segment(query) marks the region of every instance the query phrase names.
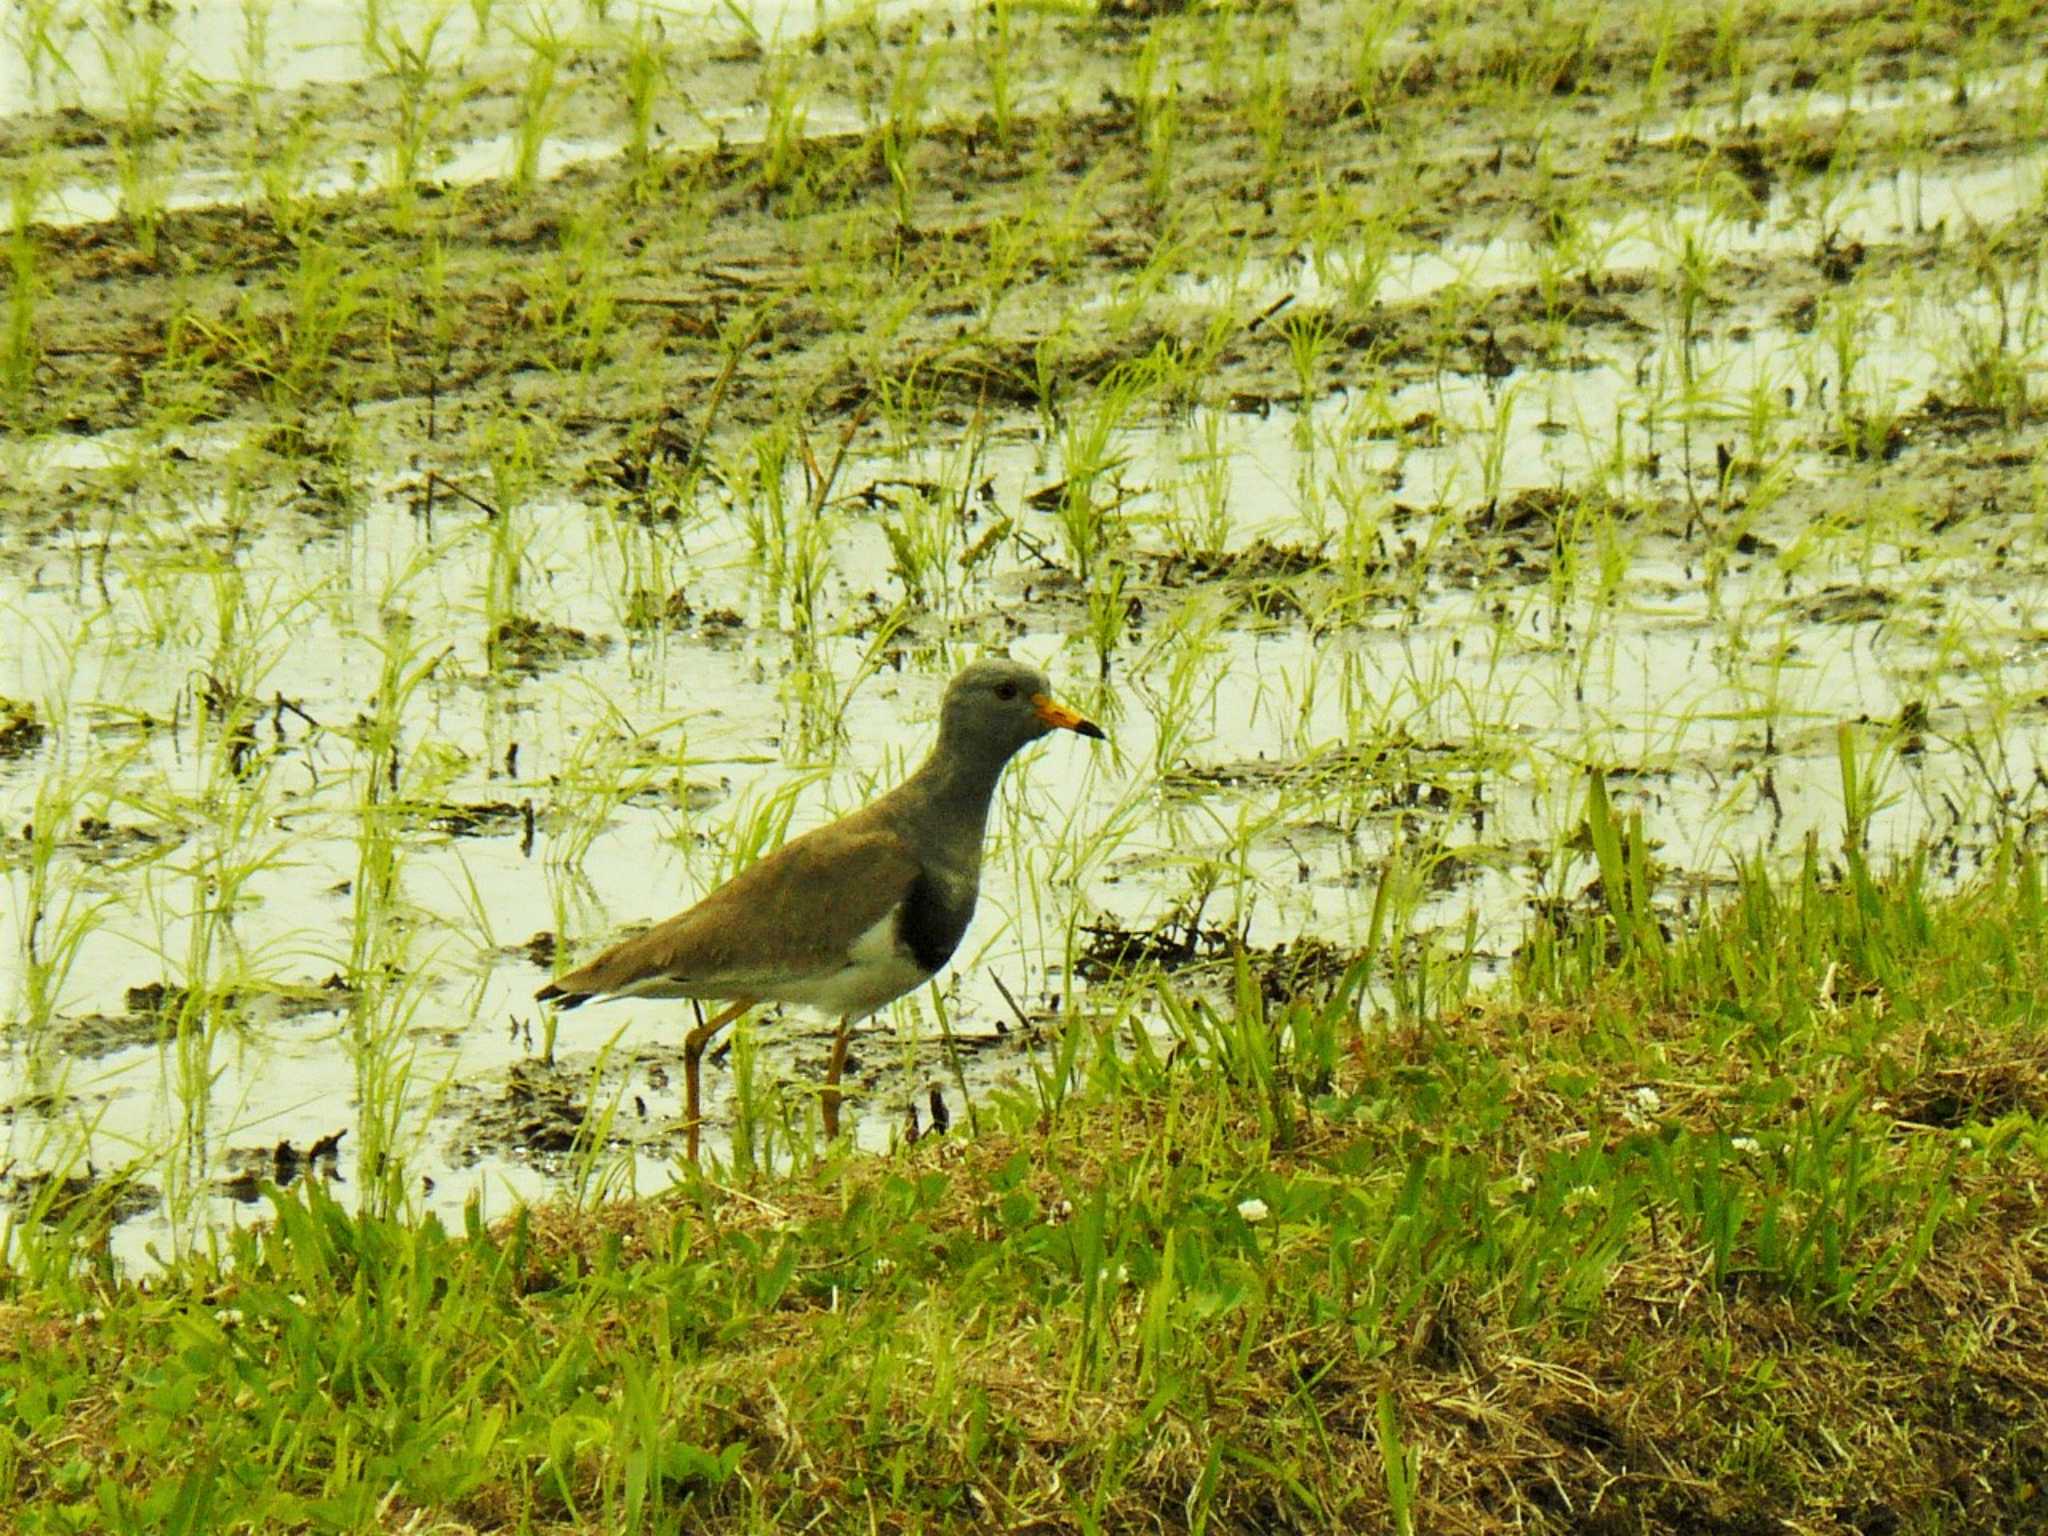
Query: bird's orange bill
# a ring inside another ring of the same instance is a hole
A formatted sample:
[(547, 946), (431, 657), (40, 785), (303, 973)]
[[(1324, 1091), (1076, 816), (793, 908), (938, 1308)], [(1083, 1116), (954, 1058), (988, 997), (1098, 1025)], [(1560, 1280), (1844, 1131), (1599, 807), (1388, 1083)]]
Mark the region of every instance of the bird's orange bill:
[(1039, 718), (1049, 726), (1073, 731), (1082, 736), (1106, 740), (1105, 734), (1099, 727), (1071, 708), (1061, 704), (1044, 694), (1035, 694), (1031, 699)]

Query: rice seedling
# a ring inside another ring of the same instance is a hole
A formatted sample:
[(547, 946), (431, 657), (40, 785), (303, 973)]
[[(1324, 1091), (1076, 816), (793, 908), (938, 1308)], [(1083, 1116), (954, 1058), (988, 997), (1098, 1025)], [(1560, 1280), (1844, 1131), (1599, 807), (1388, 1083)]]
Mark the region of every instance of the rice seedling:
[(67, 60), (63, 32), (66, 21), (62, 0), (25, 0), (14, 8), (10, 35), (29, 87), (31, 100), (39, 105), (44, 98), (54, 77), (73, 74)]
[(300, 244), (289, 286), (290, 312), (274, 349), (268, 349), (264, 365), (283, 403), (301, 399), (323, 388), (339, 360), (339, 342), (368, 304), (371, 274), (350, 260), (346, 252), (315, 238)]
[(624, 83), (629, 126), (626, 147), (627, 157), (640, 173), (635, 182), (637, 196), (644, 201), (654, 193), (656, 114), (667, 90), (672, 51), (660, 23), (643, 10), (637, 12), (626, 40)]
[(616, 217), (613, 209), (598, 205), (573, 218), (562, 231), (558, 248), (541, 273), (539, 322), (552, 331), (553, 348), (579, 373), (591, 376), (608, 357), (615, 325), (617, 301), (612, 243)]
[(1262, 177), (1271, 178), (1284, 166), (1292, 94), (1291, 35), (1283, 29), (1261, 41), (1251, 52), (1250, 78), (1242, 99), (1246, 119), (1259, 148)]
[(529, 6), (522, 23), (509, 29), (527, 54), (518, 101), (518, 117), (515, 128), (512, 180), (520, 189), (530, 189), (540, 174), (542, 155), (565, 107), (564, 73), (571, 56), (571, 41), (558, 28), (550, 5)]
[(1712, 69), (1726, 78), (1736, 127), (1741, 129), (1754, 85), (1755, 70), (1750, 55), (1744, 25), (1747, 0), (1723, 0), (1714, 19)]
[(873, 130), (876, 152), (893, 192), (895, 217), (899, 229), (914, 229), (921, 186), (917, 150), (924, 134), (936, 57), (915, 26), (889, 73), (888, 93)]
[(443, 62), (437, 55), (444, 30), (454, 10), (454, 0), (443, 0), (422, 17), (410, 35), (399, 21), (381, 24), (366, 14), (363, 51), (390, 80), (395, 97), (385, 177), (393, 229), (410, 234), (416, 227), (419, 184), (430, 167), (431, 150), (461, 103), (461, 90), (448, 91), (441, 85)]
[[(789, 55), (777, 52), (764, 58), (760, 99), (765, 102), (767, 119), (760, 144), (761, 184), (767, 192), (800, 192), (800, 174), (811, 164), (806, 134), (810, 108), (806, 91), (807, 82), (800, 64)], [(791, 212), (808, 211), (809, 198), (801, 196), (790, 197)]]
[(989, 9), (985, 27), (977, 30), (974, 49), (984, 78), (989, 121), (995, 132), (997, 144), (1006, 151), (1013, 149), (1018, 109), (1015, 55), (1021, 45), (1016, 34), (1017, 10), (1011, 0), (995, 0)]
[[(38, 784), (29, 816), (21, 829), (24, 847), (12, 874), (17, 932), (19, 1011), (7, 1029), (10, 1046), (18, 1041), (27, 1048), (31, 1084), (49, 1092), (48, 1075), (57, 1067), (51, 1028), (67, 983), (114, 896), (83, 884), (68, 863), (62, 843), (80, 822), (111, 807), (130, 755), (120, 754), (48, 773)], [(52, 722), (61, 730), (62, 716)]]
[(2014, 262), (1985, 241), (1972, 264), (1974, 277), (1989, 300), (1989, 314), (1976, 306), (1967, 307), (1959, 317), (1955, 333), (1957, 357), (1951, 366), (1963, 399), (1975, 409), (1997, 412), (2011, 429), (2018, 426), (2028, 413), (2033, 395), (2028, 376), (2039, 368), (2033, 360), (2043, 347), (2041, 317), (2044, 313), (2039, 268)]
[(1118, 542), (1122, 519), (1120, 507), (1126, 493), (1115, 477), (1127, 459), (1118, 450), (1118, 436), (1156, 377), (1156, 368), (1149, 359), (1137, 365), (1120, 365), (1096, 392), (1086, 417), (1065, 423), (1060, 434), (1061, 462), (1064, 473), (1056, 506), (1059, 532), (1074, 572), (1084, 583)]
[(163, 217), (174, 153), (161, 122), (176, 89), (170, 35), (134, 18), (109, 0), (89, 34), (106, 77), (118, 85), (121, 117), (111, 145), (119, 190), (119, 206), (143, 258), (154, 259), (158, 228)]
[[(1333, 322), (1327, 311), (1297, 310), (1284, 317), (1278, 325), (1286, 342), (1299, 403), (1306, 408), (1318, 392), (1320, 375), (1326, 360), (1337, 345)], [(1308, 431), (1306, 418), (1302, 418), (1304, 432)]]
[(241, 28), (236, 50), (237, 86), (250, 125), (260, 134), (264, 126), (264, 98), (272, 61), (271, 43), (274, 12), (274, 0), (241, 0)]
[(36, 218), (44, 187), (44, 177), (33, 167), (10, 187), (8, 258), (9, 279), (4, 353), (0, 353), (0, 382), (10, 417), (24, 423), (29, 419), (32, 389), (38, 356), (37, 313), (47, 280), (38, 269)]

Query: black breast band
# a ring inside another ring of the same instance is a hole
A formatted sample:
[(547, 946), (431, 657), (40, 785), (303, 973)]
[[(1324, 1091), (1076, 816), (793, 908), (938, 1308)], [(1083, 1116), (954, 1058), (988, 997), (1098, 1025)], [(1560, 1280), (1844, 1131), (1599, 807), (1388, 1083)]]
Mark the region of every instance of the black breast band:
[(898, 913), (897, 938), (923, 970), (934, 973), (950, 959), (971, 918), (974, 904), (971, 896), (965, 904), (949, 904), (938, 884), (922, 874), (912, 884)]

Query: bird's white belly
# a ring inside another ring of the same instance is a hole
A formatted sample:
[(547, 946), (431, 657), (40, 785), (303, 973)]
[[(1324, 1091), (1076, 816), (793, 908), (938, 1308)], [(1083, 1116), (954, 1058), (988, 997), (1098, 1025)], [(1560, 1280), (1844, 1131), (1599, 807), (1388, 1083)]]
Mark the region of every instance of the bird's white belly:
[(813, 1007), (838, 1016), (861, 1018), (923, 984), (930, 975), (897, 940), (898, 916), (894, 908), (849, 945), (847, 963), (839, 969), (806, 977), (789, 979), (764, 994), (778, 1001)]

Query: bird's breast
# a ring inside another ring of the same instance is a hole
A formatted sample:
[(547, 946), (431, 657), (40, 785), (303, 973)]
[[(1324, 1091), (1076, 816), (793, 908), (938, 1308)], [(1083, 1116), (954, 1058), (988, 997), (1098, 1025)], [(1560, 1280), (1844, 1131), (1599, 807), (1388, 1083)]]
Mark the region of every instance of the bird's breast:
[(844, 964), (828, 973), (811, 976), (779, 989), (780, 1000), (806, 1005), (851, 1018), (862, 1018), (924, 983), (936, 968), (922, 963), (904, 944), (899, 935), (900, 905), (857, 936), (847, 949)]

